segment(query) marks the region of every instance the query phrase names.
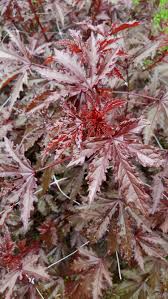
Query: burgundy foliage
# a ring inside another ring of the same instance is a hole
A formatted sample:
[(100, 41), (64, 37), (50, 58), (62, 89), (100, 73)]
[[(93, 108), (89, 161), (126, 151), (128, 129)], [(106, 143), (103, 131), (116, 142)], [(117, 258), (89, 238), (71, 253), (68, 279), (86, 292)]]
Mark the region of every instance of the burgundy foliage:
[(166, 273), (168, 250), (168, 152), (168, 136), (167, 37), (153, 29), (150, 14), (157, 9), (157, 3), (148, 5), (148, 14), (143, 12), (144, 0), (136, 6), (135, 1), (79, 0), (0, 0), (1, 15), (0, 20), (1, 29), (0, 62), (0, 192), (0, 298), (10, 299), (15, 298), (60, 298), (71, 299), (168, 298), (168, 278)]

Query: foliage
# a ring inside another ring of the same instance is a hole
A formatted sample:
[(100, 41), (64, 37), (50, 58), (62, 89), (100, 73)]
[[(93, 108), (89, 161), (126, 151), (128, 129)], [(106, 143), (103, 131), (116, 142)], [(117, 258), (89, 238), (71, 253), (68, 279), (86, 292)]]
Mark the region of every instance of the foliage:
[[(167, 0), (160, 0), (159, 7), (158, 5), (158, 10), (154, 16), (154, 24), (155, 26), (160, 28), (161, 23), (163, 22), (167, 22), (168, 20), (168, 11)], [(163, 29), (167, 31), (167, 26), (166, 28)]]
[[(168, 152), (168, 88), (167, 83), (168, 39), (164, 31), (167, 21), (165, 1), (158, 1), (58, 0), (0, 0), (0, 39), (0, 182), (0, 290), (1, 298), (44, 298), (79, 299), (120, 298), (145, 299), (167, 298), (168, 278), (167, 279), (168, 234), (168, 190)], [(160, 29), (153, 29), (153, 15), (155, 22), (159, 20)]]

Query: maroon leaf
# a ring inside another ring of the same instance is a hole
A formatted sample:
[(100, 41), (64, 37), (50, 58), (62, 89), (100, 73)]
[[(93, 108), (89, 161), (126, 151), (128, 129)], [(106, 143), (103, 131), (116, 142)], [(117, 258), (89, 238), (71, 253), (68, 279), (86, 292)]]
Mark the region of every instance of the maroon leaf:
[(141, 24), (137, 21), (134, 21), (129, 23), (125, 23), (121, 25), (120, 25), (117, 27), (116, 28), (114, 27), (111, 32), (113, 34), (115, 34), (126, 29), (138, 26)]
[(31, 167), (29, 162), (19, 148), (14, 150), (11, 142), (5, 137), (5, 144), (4, 142), (6, 153), (6, 160), (2, 162), (0, 169), (1, 170), (0, 177), (4, 177), (6, 178), (11, 177), (16, 180), (16, 177), (18, 183), (14, 192), (10, 194), (7, 200), (10, 204), (18, 202), (20, 199), (21, 213), (21, 217), (25, 230), (29, 229), (28, 228), (28, 221), (30, 217), (30, 212), (34, 209), (33, 204), (37, 199), (34, 193), (36, 186), (36, 180), (34, 175), (34, 171)]

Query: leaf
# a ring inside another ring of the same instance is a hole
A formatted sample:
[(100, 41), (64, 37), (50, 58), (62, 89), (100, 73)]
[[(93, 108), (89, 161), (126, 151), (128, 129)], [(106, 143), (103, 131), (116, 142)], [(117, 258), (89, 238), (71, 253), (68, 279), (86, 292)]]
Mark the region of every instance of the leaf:
[(144, 140), (145, 144), (148, 144), (150, 141), (152, 137), (157, 126), (158, 124), (164, 131), (167, 126), (168, 116), (168, 93), (166, 93), (160, 100), (155, 102), (150, 108), (147, 113), (147, 119), (149, 120), (150, 124), (150, 125), (145, 128), (144, 131)]
[(162, 180), (161, 180), (159, 175), (157, 175), (157, 177), (156, 175), (154, 179), (153, 190), (153, 202), (154, 200), (153, 204), (152, 213), (155, 213), (157, 208), (162, 196), (164, 190), (164, 186), (163, 185)]
[[(28, 56), (28, 52), (21, 39), (20, 36), (19, 32), (16, 30), (12, 31), (7, 29), (5, 30), (10, 38), (12, 47), (10, 48), (12, 49), (8, 49), (8, 47), (4, 47), (4, 44), (1, 48), (0, 46), (0, 60), (7, 59), (11, 60), (15, 60), (18, 62), (22, 63), (21, 67), (23, 67), (23, 63), (25, 67), (28, 67), (30, 63), (29, 57)], [(16, 66), (19, 67), (19, 65)]]
[(81, 218), (86, 224), (87, 228), (87, 235), (91, 237), (93, 241), (97, 242), (99, 240), (104, 236), (106, 232), (108, 232), (111, 220), (113, 223), (114, 219), (112, 220), (112, 219), (114, 215), (118, 210), (119, 209), (120, 201), (116, 199), (107, 199), (101, 198), (96, 201), (92, 202), (93, 203), (89, 206), (87, 205), (83, 205), (78, 208), (77, 207), (78, 214)]
[(144, 129), (144, 140), (145, 144), (148, 144), (151, 139), (151, 138), (153, 135), (153, 134), (158, 122), (159, 122), (159, 116), (158, 111), (159, 113), (158, 107), (154, 107), (150, 109), (147, 114), (147, 118), (150, 122), (150, 125), (148, 126)]
[(1, 15), (4, 15), (5, 14), (7, 10), (9, 5), (10, 5), (11, 0), (2, 0), (1, 3), (2, 1), (1, 7), (2, 5), (1, 10)]
[(111, 101), (105, 105), (104, 110), (103, 108), (103, 113), (105, 113), (109, 112), (114, 109), (117, 108), (119, 108), (123, 106), (126, 102), (126, 101), (118, 99), (113, 99), (115, 100)]
[(144, 274), (137, 269), (133, 269), (130, 271), (131, 270), (126, 270), (122, 271), (122, 273), (125, 279), (124, 280), (116, 289), (116, 293), (119, 297), (119, 298), (123, 299), (128, 298), (126, 299), (131, 299), (148, 298), (145, 296), (151, 295), (151, 289), (149, 285), (148, 287), (148, 280), (146, 279), (146, 275), (148, 279), (148, 272)]
[(105, 287), (104, 286), (104, 282), (106, 282), (108, 286), (112, 287), (112, 281), (110, 272), (105, 268), (103, 264), (102, 263), (99, 267), (99, 269), (97, 271), (92, 285), (93, 289), (92, 293), (93, 299), (97, 299), (101, 297), (99, 296), (102, 296), (102, 291)]
[(19, 61), (23, 61), (23, 58), (19, 57), (15, 52), (11, 52), (7, 49), (6, 49), (3, 47), (1, 47), (0, 50), (0, 60), (5, 60), (3, 59), (7, 60), (5, 59), (11, 60), (15, 60), (19, 62)]
[(166, 233), (168, 232), (168, 215), (166, 215), (166, 217), (164, 221), (163, 222), (160, 227), (163, 232)]
[(20, 96), (20, 92), (23, 91), (23, 84), (27, 85), (28, 84), (27, 81), (28, 81), (26, 69), (25, 72), (23, 69), (23, 73), (20, 75), (19, 75), (15, 84), (15, 86), (12, 93), (10, 97), (11, 97), (11, 99), (9, 107), (9, 111), (11, 111), (16, 101), (19, 97)]
[(125, 120), (123, 121), (119, 123), (119, 124), (116, 128), (114, 135), (114, 137), (124, 136), (126, 137), (131, 134), (134, 136), (133, 134), (135, 134), (136, 135), (141, 133), (144, 127), (145, 127), (149, 124), (143, 119), (139, 119), (131, 118), (133, 119)]
[(156, 52), (159, 47), (160, 43), (160, 41), (156, 41), (158, 42), (151, 42), (144, 46), (146, 47), (143, 47), (143, 51), (141, 51), (142, 53), (138, 55), (137, 56), (134, 60), (135, 65), (142, 64), (145, 59), (149, 57), (152, 57), (153, 58)]
[(33, 99), (32, 99), (30, 103), (29, 102), (26, 108), (26, 112), (31, 112), (29, 111), (35, 110), (36, 106), (37, 108), (42, 104), (43, 106), (43, 103), (46, 99), (51, 93), (47, 91), (44, 91), (44, 92), (37, 96)]
[[(147, 259), (145, 263), (145, 267), (144, 272), (137, 268), (134, 268), (130, 270), (124, 270), (123, 269), (122, 274), (124, 278), (123, 282), (119, 285), (117, 285), (115, 289), (115, 293), (120, 297), (118, 298), (126, 299), (124, 298), (133, 299), (131, 298), (136, 299), (142, 298), (146, 299), (147, 297), (156, 299), (157, 298), (161, 296), (164, 294), (166, 295), (165, 291), (162, 289), (163, 281), (167, 281), (166, 268), (163, 264), (159, 261), (148, 259)], [(157, 288), (157, 293), (156, 291)]]
[[(143, 238), (147, 237), (149, 242), (158, 242), (164, 247), (166, 246), (165, 242), (157, 235), (152, 235), (151, 223), (144, 216), (137, 208), (133, 207), (132, 208), (127, 204), (125, 200), (117, 199), (107, 199), (101, 198), (94, 202), (88, 207), (88, 205), (83, 205), (77, 208), (79, 219), (81, 219), (80, 222), (84, 222), (84, 227), (87, 231), (87, 235), (92, 242), (96, 242), (106, 235), (108, 233), (108, 252), (112, 254), (117, 250), (118, 250), (124, 260), (125, 260), (129, 263), (133, 261), (133, 259), (137, 262), (142, 269), (144, 269), (144, 254), (142, 251), (140, 244), (136, 240), (136, 236), (135, 232), (143, 230), (145, 232)], [(114, 240), (115, 244), (112, 244)]]
[(90, 267), (97, 264), (99, 261), (99, 259), (95, 253), (91, 250), (80, 248), (79, 251), (80, 257), (74, 261), (73, 266), (72, 264), (73, 269), (75, 272), (85, 270)]
[(20, 275), (20, 272), (16, 271), (12, 271), (5, 275), (3, 279), (0, 284), (1, 285), (0, 292), (2, 293), (6, 292), (5, 299), (9, 299), (13, 298), (11, 297), (13, 293), (16, 282)]
[(88, 41), (88, 49), (86, 49), (87, 61), (88, 59), (88, 65), (90, 66), (89, 73), (91, 80), (91, 86), (93, 86), (96, 81), (97, 77), (97, 73), (99, 58), (99, 54), (97, 42), (95, 37), (93, 33), (92, 31), (90, 39)]
[(23, 273), (25, 273), (39, 279), (47, 280), (49, 279), (49, 275), (47, 274), (46, 269), (45, 267), (40, 265), (41, 264), (37, 264), (38, 260), (39, 260), (39, 256), (37, 255), (28, 255), (24, 260), (22, 268)]
[[(73, 75), (76, 80), (82, 83), (86, 83), (86, 76), (84, 70), (81, 66), (79, 62), (77, 60), (75, 56), (72, 56), (72, 57), (68, 54), (58, 50), (55, 50), (55, 60), (62, 65), (63, 65), (63, 67)], [(87, 84), (86, 85), (87, 87)]]
[(108, 55), (106, 60), (103, 65), (100, 66), (98, 73), (99, 73), (98, 78), (99, 80), (103, 80), (103, 78), (104, 78), (109, 74), (110, 74), (115, 67), (117, 61), (120, 53), (119, 51), (120, 49), (118, 45), (118, 48), (114, 50), (114, 52), (112, 54)]
[(27, 276), (26, 277), (30, 278), (30, 274), (32, 278), (33, 277), (44, 280), (49, 279), (49, 277), (47, 273), (45, 268), (39, 265), (37, 265), (37, 260), (38, 262), (39, 256), (37, 255), (30, 255), (24, 258), (22, 267), (20, 269), (6, 273), (0, 283), (1, 286), (0, 291), (2, 294), (5, 293), (5, 298), (10, 299), (11, 299), (18, 279), (22, 281), (23, 279), (23, 274)]
[(65, 20), (64, 19), (64, 13), (61, 7), (58, 3), (55, 3), (56, 10), (61, 23), (62, 27), (64, 27)]
[(160, 259), (164, 262), (167, 263), (166, 259), (165, 258), (168, 252), (168, 247), (167, 242), (158, 235), (153, 233), (147, 233), (141, 232), (137, 234), (135, 239), (138, 244), (135, 245), (135, 248), (137, 248), (137, 245), (139, 249), (138, 262), (143, 270), (144, 269), (142, 259), (142, 252), (144, 252), (149, 256), (156, 257), (154, 258)]
[[(12, 91), (9, 98), (11, 102), (10, 101), (9, 109), (9, 113), (11, 113), (13, 107), (16, 101), (19, 97), (20, 96), (20, 92), (23, 91), (23, 84), (28, 85), (28, 71), (29, 73), (31, 63), (28, 51), (24, 44), (21, 40), (20, 36), (17, 30), (13, 31), (6, 29), (6, 31), (10, 39), (10, 48), (7, 44), (0, 47), (0, 54), (1, 68), (6, 75), (8, 79), (2, 83), (2, 87), (8, 85), (12, 80), (14, 84)], [(12, 77), (11, 75), (12, 72)]]
[(134, 22), (125, 23), (121, 25), (117, 26), (119, 27), (114, 27), (111, 32), (113, 34), (115, 34), (126, 29), (138, 26), (141, 24), (137, 21), (132, 21)]
[(167, 165), (168, 161), (166, 158), (165, 162), (164, 169), (154, 177), (152, 192), (153, 204), (152, 211), (150, 212), (155, 213), (158, 208), (160, 201), (162, 198), (166, 189), (167, 185), (166, 180), (167, 175), (168, 177)]
[(27, 114), (30, 115), (36, 112), (39, 112), (40, 110), (48, 108), (51, 103), (55, 103), (55, 102), (60, 100), (65, 97), (68, 96), (69, 92), (69, 90), (59, 90), (61, 91), (49, 92), (45, 92), (45, 91), (41, 94), (37, 96), (33, 99), (32, 99), (28, 105), (25, 110), (26, 110)]
[(122, 149), (119, 144), (115, 144), (114, 155), (116, 161), (115, 163), (115, 167), (116, 179), (119, 183), (119, 189), (121, 193), (124, 197), (128, 203), (130, 202), (134, 203), (136, 207), (144, 213), (146, 214), (147, 212), (148, 203), (150, 202), (150, 198), (148, 195), (145, 191), (143, 184), (135, 170), (135, 169), (130, 163), (122, 151)]
[[(11, 177), (15, 180), (17, 176), (18, 188), (17, 192), (16, 190), (14, 195), (12, 194), (9, 195), (8, 200), (10, 204), (17, 202), (20, 198), (21, 213), (21, 217), (24, 227), (25, 232), (28, 228), (28, 221), (30, 217), (30, 213), (33, 208), (33, 203), (38, 200), (37, 199), (34, 194), (34, 190), (36, 189), (36, 180), (34, 176), (34, 171), (31, 167), (30, 164), (23, 154), (22, 152), (20, 156), (20, 153), (18, 149), (14, 150), (12, 144), (6, 137), (4, 138), (5, 142), (5, 148), (7, 153), (6, 156), (7, 157), (6, 161), (3, 161), (1, 166), (0, 169), (1, 170), (0, 177), (4, 177), (6, 178)], [(17, 167), (14, 163), (13, 165), (11, 164), (10, 163), (8, 167), (8, 159), (12, 159), (12, 163), (13, 162), (17, 164)]]
[(64, 74), (63, 72), (58, 72), (58, 71), (47, 68), (35, 66), (33, 66), (32, 69), (38, 73), (43, 77), (48, 79), (49, 80), (55, 80), (59, 83), (62, 83), (67, 84), (65, 83), (71, 84), (75, 84), (76, 82), (76, 77), (68, 74)]
[[(144, 145), (138, 141), (136, 135), (140, 133), (145, 126), (145, 122), (143, 120), (131, 119), (130, 120), (121, 122), (117, 127), (112, 129), (109, 133), (111, 136), (110, 142), (107, 135), (106, 141), (97, 142), (92, 141), (90, 144), (86, 142), (85, 149), (80, 152), (80, 154), (73, 158), (73, 159), (68, 166), (72, 166), (84, 163), (86, 157), (92, 157), (91, 164), (90, 162), (87, 179), (89, 182), (89, 204), (93, 201), (97, 191), (100, 191), (101, 184), (106, 178), (105, 174), (109, 165), (109, 160), (113, 162), (116, 181), (119, 183), (119, 190), (126, 199), (128, 203), (131, 202), (135, 204), (142, 212), (146, 213), (149, 207), (151, 200), (145, 189), (144, 185), (139, 176), (135, 168), (131, 163), (130, 158), (135, 157), (139, 163), (145, 167), (160, 167), (164, 162), (161, 151), (151, 146)], [(106, 106), (106, 111), (114, 108), (116, 103), (117, 107), (121, 103), (117, 101)]]
[(15, 32), (10, 31), (12, 30), (6, 29), (6, 33), (7, 32), (12, 43), (16, 45), (20, 52), (21, 53), (26, 57), (28, 53), (28, 51), (27, 51), (25, 46), (21, 39), (20, 35), (18, 30), (13, 31)]
[(139, 266), (142, 270), (143, 272), (144, 270), (144, 260), (141, 249), (139, 245), (135, 243), (134, 248), (134, 257), (137, 262)]
[[(97, 299), (101, 298), (102, 294), (102, 291), (106, 289), (109, 285), (110, 288), (112, 285), (112, 281), (110, 272), (108, 270), (107, 266), (103, 260), (97, 257), (95, 253), (93, 251), (85, 249), (80, 249), (79, 252), (80, 257), (73, 262), (72, 268), (76, 273), (80, 273), (84, 272), (85, 273), (85, 277), (87, 284), (89, 284), (88, 289), (89, 293), (91, 293), (93, 299)], [(91, 281), (87, 281), (88, 279)], [(81, 278), (82, 280), (82, 275)]]
[(2, 212), (0, 214), (0, 227), (2, 227), (4, 225), (5, 221), (8, 216), (8, 214), (12, 211), (12, 207), (8, 206), (6, 206), (6, 209)]
[[(97, 86), (99, 82), (103, 80), (108, 79), (108, 75), (112, 73), (113, 69), (116, 71), (114, 73), (120, 74), (120, 78), (124, 78), (121, 73), (116, 66), (117, 61), (121, 56), (125, 55), (117, 43), (117, 39), (112, 39), (108, 44), (113, 44), (113, 48), (107, 48), (107, 45), (106, 39), (102, 40), (98, 35), (92, 32), (90, 38), (85, 42), (83, 42), (80, 36), (80, 33), (73, 30), (71, 30), (70, 33), (74, 41), (66, 39), (58, 42), (57, 41), (57, 45), (66, 48), (65, 50), (59, 50), (55, 49), (55, 55), (54, 60), (59, 66), (56, 65), (54, 70), (47, 68), (41, 68), (37, 66), (32, 66), (33, 70), (36, 71), (44, 77), (48, 79), (55, 80), (60, 83), (65, 84), (67, 83), (75, 85), (78, 90), (78, 94), (82, 91), (87, 94), (90, 88)], [(59, 71), (55, 70), (59, 68)], [(72, 54), (68, 53), (71, 52)]]
[(33, 177), (31, 177), (26, 180), (26, 185), (24, 189), (24, 194), (22, 194), (23, 198), (22, 200), (21, 217), (23, 225), (25, 232), (28, 228), (28, 222), (30, 218), (30, 214), (32, 210), (34, 210), (33, 204), (37, 201), (37, 199), (32, 190), (34, 190), (36, 186)]
[(158, 167), (163, 165), (164, 161), (162, 154), (162, 151), (151, 146), (135, 143), (136, 144), (132, 143), (128, 146), (129, 151), (136, 157), (139, 163), (145, 167)]
[(132, 259), (134, 254), (134, 240), (134, 232), (132, 229), (132, 224), (135, 222), (132, 222), (132, 220), (127, 212), (126, 210), (125, 212), (125, 207), (122, 202), (121, 202), (119, 206), (119, 212), (118, 217), (115, 222), (114, 229), (112, 230), (113, 234), (116, 239), (118, 247), (119, 247), (119, 251), (121, 255), (128, 263), (131, 262)]
[(97, 192), (100, 191), (100, 187), (102, 184), (102, 182), (106, 180), (106, 176), (105, 174), (109, 165), (109, 161), (111, 158), (111, 150), (109, 145), (108, 144), (100, 151), (99, 156), (96, 157), (89, 166), (90, 171), (88, 173), (87, 179), (89, 183), (89, 194), (88, 196), (89, 204), (91, 204), (95, 197)]
[(7, 86), (10, 82), (17, 78), (18, 74), (18, 72), (16, 71), (12, 72), (14, 73), (10, 73), (6, 75), (4, 75), (4, 77), (2, 81), (0, 81), (0, 89), (2, 89)]
[[(26, 176), (28, 173), (28, 175), (32, 175), (34, 173), (31, 168), (27, 160), (26, 160), (24, 156), (22, 156), (22, 161), (20, 158), (18, 153), (13, 150), (13, 146), (12, 144), (6, 136), (4, 139), (5, 143), (5, 147), (9, 155), (14, 161), (18, 163), (21, 169), (19, 170), (21, 170), (21, 174)], [(2, 173), (2, 176), (8, 176), (8, 170), (5, 175), (5, 173)], [(15, 177), (15, 172), (13, 174)]]

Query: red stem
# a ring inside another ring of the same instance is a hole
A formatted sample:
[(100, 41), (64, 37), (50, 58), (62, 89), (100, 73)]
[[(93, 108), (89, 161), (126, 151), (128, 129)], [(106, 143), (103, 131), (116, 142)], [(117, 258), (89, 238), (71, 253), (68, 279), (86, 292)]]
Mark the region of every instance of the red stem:
[(41, 29), (42, 32), (46, 41), (49, 42), (49, 40), (45, 32), (45, 30), (42, 25), (38, 16), (36, 13), (36, 12), (31, 0), (27, 0), (29, 4), (30, 8), (33, 13), (35, 17), (36, 21)]
[(125, 116), (127, 115), (129, 100), (129, 88), (130, 90), (129, 85), (130, 85), (129, 82), (129, 66), (127, 58), (126, 61), (126, 71), (127, 85), (127, 101), (125, 109)]
[(49, 164), (44, 167), (37, 170), (35, 170), (35, 174), (36, 173), (40, 172), (44, 170), (52, 167), (59, 164), (71, 159), (70, 157), (65, 157), (67, 158), (57, 160)]

